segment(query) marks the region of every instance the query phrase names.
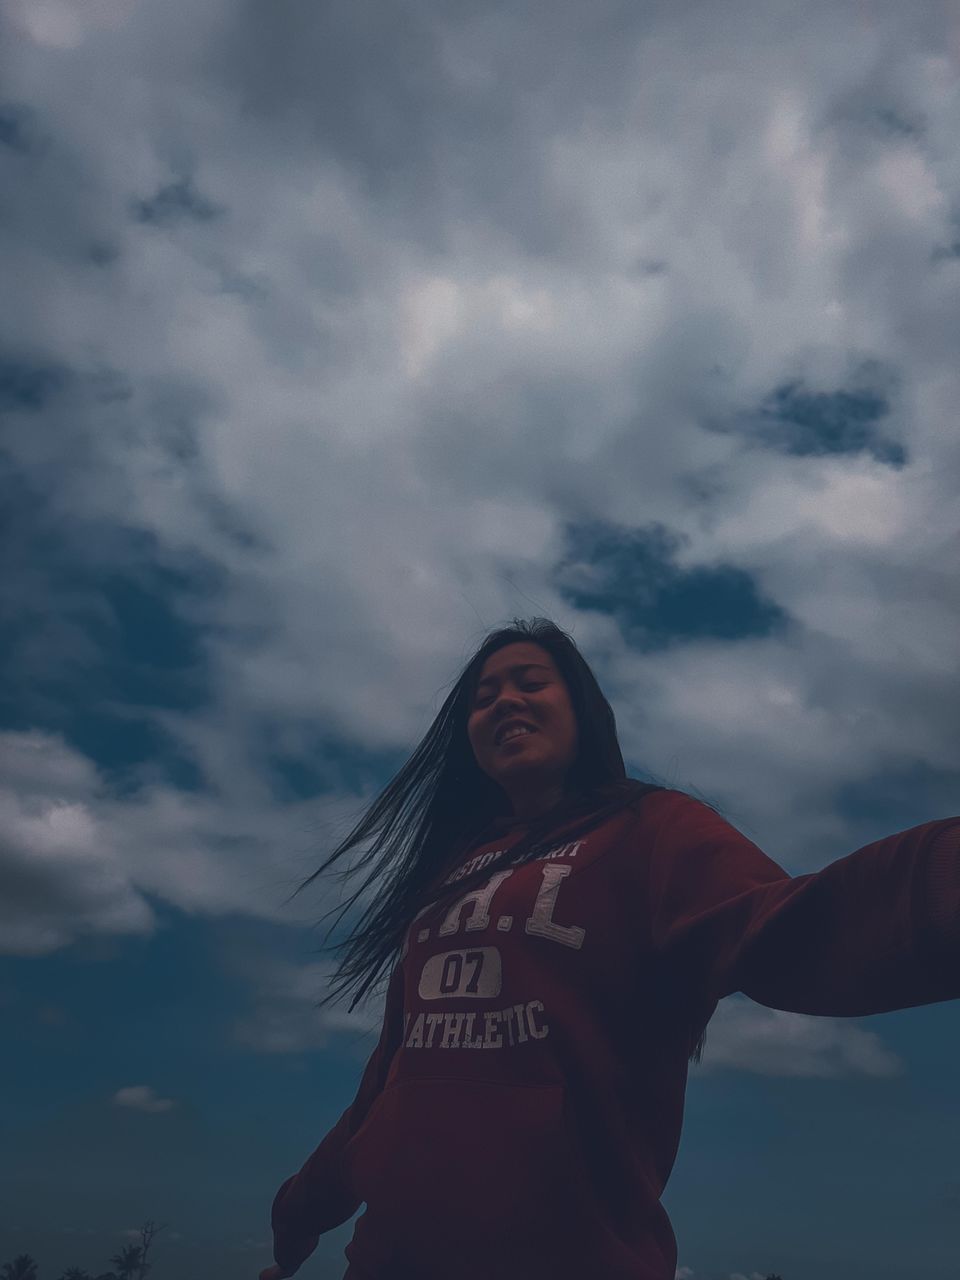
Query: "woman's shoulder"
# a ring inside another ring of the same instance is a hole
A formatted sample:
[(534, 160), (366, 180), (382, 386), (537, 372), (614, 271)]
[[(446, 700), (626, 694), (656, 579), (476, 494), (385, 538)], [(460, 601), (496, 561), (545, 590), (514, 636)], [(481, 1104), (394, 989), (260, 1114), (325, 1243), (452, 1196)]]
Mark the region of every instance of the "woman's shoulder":
[(639, 784), (635, 799), (629, 806), (641, 823), (652, 823), (656, 824), (676, 818), (703, 816), (708, 810), (725, 820), (725, 815), (712, 803), (699, 795), (682, 789), (660, 785)]

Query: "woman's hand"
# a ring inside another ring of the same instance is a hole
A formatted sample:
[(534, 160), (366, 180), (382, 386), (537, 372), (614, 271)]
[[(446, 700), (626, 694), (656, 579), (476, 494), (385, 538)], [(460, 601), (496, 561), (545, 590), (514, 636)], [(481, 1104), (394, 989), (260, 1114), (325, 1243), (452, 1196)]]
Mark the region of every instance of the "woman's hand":
[(287, 1280), (295, 1273), (283, 1271), (279, 1265), (273, 1265), (261, 1271), (259, 1275), (259, 1280)]

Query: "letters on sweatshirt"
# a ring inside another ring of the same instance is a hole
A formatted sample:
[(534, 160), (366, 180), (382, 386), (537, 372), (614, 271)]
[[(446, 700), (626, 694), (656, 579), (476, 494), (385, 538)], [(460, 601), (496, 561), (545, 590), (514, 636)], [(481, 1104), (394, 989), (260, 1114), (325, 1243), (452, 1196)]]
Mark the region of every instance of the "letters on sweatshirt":
[[(487, 883), (464, 895), (450, 906), (436, 930), (437, 939), (455, 938), (459, 934), (488, 934), (522, 928), (526, 933), (578, 951), (583, 945), (586, 930), (575, 924), (559, 924), (555, 918), (558, 896), (573, 867), (557, 860), (575, 858), (585, 840), (558, 845), (520, 868), (495, 872)], [(549, 1035), (542, 1001), (535, 999), (490, 1010), (445, 1009), (404, 1015), (404, 1049), (500, 1049)], [(449, 949), (427, 955), (420, 971), (417, 993), (423, 1003), (496, 999), (502, 988), (502, 952), (493, 943)], [(458, 868), (443, 882), (450, 885), (503, 856), (504, 848), (478, 855)], [(415, 929), (417, 919), (436, 908), (432, 903), (415, 916), (406, 937), (401, 959), (405, 960), (411, 948), (411, 937), (416, 934), (415, 948), (430, 941), (430, 928)], [(539, 878), (533, 870), (522, 876), (523, 888), (529, 896), (527, 904), (519, 903), (511, 881), (517, 872), (540, 863)], [(494, 915), (495, 900), (508, 898), (513, 911)], [(529, 913), (517, 920), (516, 906), (529, 906)]]

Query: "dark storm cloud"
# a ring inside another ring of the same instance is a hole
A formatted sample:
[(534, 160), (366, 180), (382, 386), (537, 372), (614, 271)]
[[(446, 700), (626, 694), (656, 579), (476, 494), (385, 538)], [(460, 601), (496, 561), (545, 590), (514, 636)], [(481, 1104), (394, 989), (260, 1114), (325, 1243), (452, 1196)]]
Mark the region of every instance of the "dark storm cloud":
[[(538, 258), (593, 260), (597, 225), (558, 177), (552, 142), (585, 126), (603, 140), (627, 129), (640, 148), (682, 123), (701, 77), (712, 86), (744, 48), (743, 29), (765, 50), (788, 47), (791, 33), (801, 37), (783, 79), (818, 79), (819, 40), (832, 25), (832, 5), (807, 5), (808, 29), (804, 31), (791, 4), (736, 5), (721, 22), (709, 0), (638, 5), (612, 0), (586, 6), (571, 0), (540, 0), (520, 8), (505, 2), (439, 5), (429, 0), (359, 6), (345, 1), (317, 6), (309, 0), (244, 1), (221, 11), (223, 20), (204, 48), (204, 71), (240, 101), (244, 118), (262, 125), (293, 164), (305, 172), (333, 165), (356, 181), (390, 232), (432, 251), (453, 251), (457, 225), (483, 224), (496, 229), (505, 246)], [(822, 75), (825, 99), (818, 126), (839, 120), (867, 135), (922, 136), (925, 121), (889, 58), (835, 86), (825, 66)], [(701, 139), (711, 156), (702, 181), (722, 180), (723, 165), (759, 123), (750, 103), (731, 97), (724, 111), (706, 122)], [(928, 5), (896, 13), (916, 47), (942, 47), (949, 30), (949, 16)], [(860, 4), (860, 40), (883, 30), (893, 6)], [(772, 92), (778, 72), (771, 65), (765, 91)]]
[(308, 171), (332, 163), (354, 177), (387, 226), (425, 246), (441, 249), (458, 221), (493, 223), (529, 255), (550, 257), (588, 250), (589, 226), (551, 178), (545, 141), (568, 125), (616, 112), (635, 72), (636, 39), (655, 33), (665, 4), (606, 3), (588, 8), (569, 2), (528, 6), (412, 3), (403, 5), (312, 4), (307, 0), (282, 0), (269, 6), (246, 0), (231, 9), (206, 52), (206, 69), (241, 100), (245, 113), (264, 124), (294, 162)]

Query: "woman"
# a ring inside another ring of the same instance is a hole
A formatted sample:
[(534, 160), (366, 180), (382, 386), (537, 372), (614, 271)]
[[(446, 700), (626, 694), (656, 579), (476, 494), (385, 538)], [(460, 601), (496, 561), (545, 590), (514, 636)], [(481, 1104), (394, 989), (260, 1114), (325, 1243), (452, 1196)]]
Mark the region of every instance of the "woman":
[(533, 620), (490, 634), (464, 669), (425, 739), (347, 839), (317, 871), (377, 830), (387, 853), (361, 889), (393, 863), (368, 927), (355, 933), (337, 976), (366, 977), (354, 1005), (386, 962), (391, 967), (382, 1030), (354, 1101), (300, 1171), (279, 1188), (272, 1211), (276, 1264), (261, 1271), (261, 1280), (292, 1276), (328, 1231), (344, 1223), (366, 1202), (347, 1249), (347, 1280), (674, 1280), (677, 1244), (660, 1199), (678, 1150), (689, 1058), (700, 1061), (707, 1025), (720, 999), (739, 990), (767, 1007), (813, 1015), (858, 1017), (960, 997), (960, 817), (933, 821), (873, 843), (813, 874), (792, 878), (705, 802), (677, 790), (626, 778), (612, 710), (571, 638), (547, 620)]

